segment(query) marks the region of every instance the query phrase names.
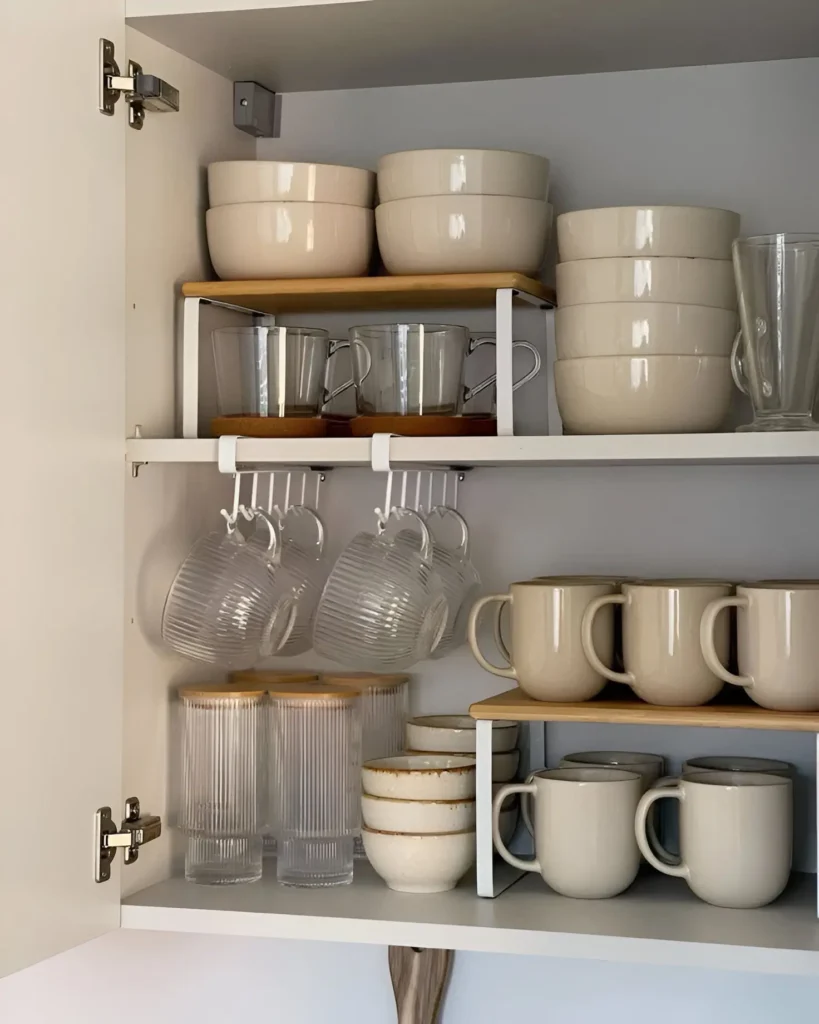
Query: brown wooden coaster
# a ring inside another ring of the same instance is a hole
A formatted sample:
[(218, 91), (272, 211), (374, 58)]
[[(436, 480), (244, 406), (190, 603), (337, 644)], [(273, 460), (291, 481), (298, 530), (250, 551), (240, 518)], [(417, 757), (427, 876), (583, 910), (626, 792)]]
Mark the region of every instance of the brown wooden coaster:
[(327, 420), (320, 417), (269, 417), (236, 415), (215, 417), (211, 422), (212, 436), (236, 435), (259, 438), (314, 438), (327, 436), (328, 430)]
[(377, 416), (358, 416), (350, 421), (350, 433), (356, 437), (369, 437), (376, 433), (389, 433), (406, 436), (492, 436), (496, 434), (496, 421), (494, 417), (429, 415), (402, 416), (394, 415), (381, 415)]
[(351, 437), (350, 425), (353, 418), (347, 417), (330, 415), (325, 417), (328, 426), (327, 433), (329, 437)]

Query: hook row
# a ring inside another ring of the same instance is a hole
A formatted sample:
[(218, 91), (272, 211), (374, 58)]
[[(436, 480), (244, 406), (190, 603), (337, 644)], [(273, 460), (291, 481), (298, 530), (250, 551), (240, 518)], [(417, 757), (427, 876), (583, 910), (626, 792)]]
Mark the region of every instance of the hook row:
[[(259, 489), (260, 477), (267, 477), (266, 511), (269, 515), (275, 513), (280, 517), (285, 516), (294, 505), (311, 506), (315, 512), (319, 510), (320, 487), (324, 477), (322, 472), (305, 470), (266, 471), (238, 471), (234, 473), (234, 485), (232, 511), (225, 508), (220, 510), (227, 524), (228, 532), (233, 532), (240, 515), (248, 521), (253, 518), (254, 510), (260, 507), (259, 500)], [(276, 503), (277, 483), (276, 476), (284, 479), (283, 504)], [(242, 502), (242, 491), (246, 478), (250, 478), (250, 488), (249, 503)], [(308, 501), (308, 476), (312, 478), (311, 495)], [(300, 487), (297, 482), (294, 488), (293, 476), (301, 476)], [(298, 494), (298, 500), (291, 500), (294, 494)]]

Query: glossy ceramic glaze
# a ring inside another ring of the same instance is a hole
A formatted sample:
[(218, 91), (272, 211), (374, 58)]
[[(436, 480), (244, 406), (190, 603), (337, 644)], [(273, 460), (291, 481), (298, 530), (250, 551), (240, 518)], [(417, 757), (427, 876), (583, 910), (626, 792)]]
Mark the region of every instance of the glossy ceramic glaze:
[[(515, 778), (519, 764), (520, 756), (518, 749), (492, 753), (492, 783), (505, 783)], [(423, 751), (407, 750), (406, 754), (422, 755)], [(459, 756), (455, 753), (449, 752), (450, 756)]]
[(373, 241), (373, 211), (359, 207), (339, 204), (302, 202), (265, 202), (227, 205), (208, 210), (206, 214), (207, 237), (211, 260), (218, 276), (223, 280), (243, 279), (358, 276), (367, 272)]
[(728, 357), (738, 329), (737, 316), (733, 311), (704, 306), (673, 303), (631, 302), (604, 302), (576, 305), (557, 309), (555, 313), (555, 330), (558, 360), (621, 355), (626, 356), (693, 355)]
[[(712, 602), (703, 614), (701, 632), (702, 650), (708, 665), (722, 680), (746, 688), (748, 694), (758, 705), (775, 710), (819, 711), (819, 583), (757, 583), (738, 587), (736, 596)], [(726, 657), (712, 641), (715, 620), (725, 607), (737, 607), (737, 656), (739, 675), (734, 675), (725, 668)]]
[[(591, 600), (614, 593), (615, 584), (599, 580), (579, 580), (570, 578), (544, 578), (512, 584), (508, 594), (489, 595), (481, 599), (473, 606), (468, 626), (468, 641), (478, 664), (495, 675), (515, 680), (528, 696), (542, 701), (583, 701), (595, 696), (604, 684), (604, 677), (589, 666), (582, 649), (580, 630), (583, 615)], [(508, 604), (510, 608), (512, 663), (505, 666), (492, 665), (480, 650), (477, 633), (480, 614), (485, 607), (495, 602)], [(609, 611), (600, 615), (595, 624), (595, 640), (602, 657), (610, 661), (613, 653), (613, 614)]]
[[(503, 787), (495, 797), (493, 805), (493, 836), (496, 849), (509, 864), (522, 870), (540, 873), (546, 883), (560, 894), (576, 898), (605, 898), (614, 896), (628, 888), (638, 873), (640, 857), (634, 834), (634, 817), (642, 789), (641, 777), (633, 772), (607, 768), (581, 767), (545, 770), (535, 774), (529, 783)], [(500, 806), (506, 796), (513, 793), (530, 794), (534, 804), (535, 860), (523, 860), (508, 852), (499, 833)]]
[(547, 200), (549, 184), (549, 160), (538, 155), (500, 150), (470, 149), (430, 149), (400, 152), (382, 156), (378, 162), (378, 185), (379, 199), (382, 203), (411, 197), (461, 194), (505, 196)]
[[(583, 618), (582, 637), (583, 649), (592, 668), (612, 680), (630, 685), (639, 698), (653, 704), (677, 706), (693, 706), (705, 703), (716, 695), (722, 687), (722, 681), (707, 665), (700, 649), (700, 624), (704, 610), (714, 600), (731, 594), (731, 586), (726, 583), (703, 583), (687, 581), (658, 581), (644, 584), (623, 584), (622, 593), (600, 598), (590, 604)], [(595, 615), (615, 604), (622, 605), (623, 657), (625, 672), (617, 672), (607, 667), (595, 652), (593, 630)], [(729, 650), (729, 617), (724, 613), (716, 623), (718, 648), (724, 658)]]
[(621, 257), (581, 260), (559, 263), (556, 269), (557, 294), (559, 306), (601, 302), (627, 302), (634, 301), (694, 304), (736, 310), (736, 293), (732, 262), (728, 259), (721, 260), (666, 257), (636, 258)]
[(727, 755), (718, 755), (690, 758), (683, 763), (681, 774), (704, 771), (752, 772), (772, 774), (792, 778), (795, 773), (794, 766), (786, 762), (773, 759)]
[[(641, 798), (635, 822), (637, 837), (642, 853), (657, 870), (669, 875), (685, 878), (693, 892), (702, 899), (717, 906), (745, 909), (762, 906), (776, 899), (787, 883), (791, 866), (792, 846), (792, 785), (790, 780), (773, 775), (742, 772), (700, 772), (683, 775), (676, 785), (650, 790)], [(646, 819), (650, 808), (657, 800), (677, 799), (680, 805), (679, 834), (681, 864), (666, 863), (655, 855), (645, 836)]]
[[(476, 748), (476, 721), (467, 715), (435, 715), (409, 719), (406, 725), (406, 744), (408, 749), (419, 751), (437, 751), (474, 753)], [(514, 749), (517, 742), (519, 728), (518, 723), (498, 721), (492, 724), (492, 751), (506, 751)]]
[(368, 761), (362, 767), (362, 787), (364, 792), (371, 795), (403, 800), (452, 800), (475, 799), (475, 758), (460, 755), (432, 754), (405, 754)]
[(364, 207), (373, 207), (375, 175), (372, 171), (347, 166), (286, 161), (249, 160), (211, 163), (208, 168), (208, 186), (210, 206), (215, 207), (229, 204), (287, 201), (332, 203)]
[(403, 835), (372, 830), (365, 827), (362, 831), (363, 846), (371, 866), (390, 888), (400, 892), (415, 893), (435, 893), (451, 890), (475, 862), (475, 831), (443, 834)]
[(728, 416), (733, 390), (729, 359), (710, 356), (669, 356), (619, 356), (558, 360), (554, 365), (556, 397), (565, 432), (581, 434), (662, 433), (708, 432), (717, 431)]
[(475, 830), (475, 800), (451, 801), (422, 801), (389, 799), (365, 794), (361, 798), (362, 821), (366, 827), (385, 832), (418, 834), (455, 832)]
[(557, 218), (558, 244), (561, 261), (570, 261), (596, 258), (638, 256), (659, 256), (692, 257), (726, 260), (731, 259), (731, 244), (739, 233), (740, 214), (721, 209), (680, 206), (633, 206), (583, 210), (562, 214)]
[(376, 223), (380, 252), (387, 270), (394, 274), (454, 273), (517, 271), (531, 274), (538, 270), (544, 259), (549, 215), (548, 204), (540, 200), (499, 196), (461, 195), (439, 196), (404, 199), (383, 203), (376, 210)]

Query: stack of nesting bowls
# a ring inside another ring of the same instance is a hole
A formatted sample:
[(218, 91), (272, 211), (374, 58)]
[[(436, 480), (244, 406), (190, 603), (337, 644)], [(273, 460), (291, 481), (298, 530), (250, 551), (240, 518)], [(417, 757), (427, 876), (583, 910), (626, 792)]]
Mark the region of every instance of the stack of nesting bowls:
[(374, 172), (345, 166), (283, 161), (229, 161), (211, 164), (207, 169), (210, 207), (206, 214), (207, 236), (211, 260), (218, 276), (225, 280), (357, 276), (367, 273), (373, 242), (373, 222)]
[(532, 154), (493, 150), (465, 149), (435, 149), (395, 153), (382, 157), (377, 165), (379, 204), (376, 210), (376, 225), (381, 257), (390, 274), (435, 274), (515, 271), (532, 275), (543, 263), (552, 210), (547, 202), (549, 183), (549, 160)]
[(362, 840), (365, 853), (372, 867), (391, 889), (404, 892), (429, 893), (452, 889), (475, 861), (475, 785), (476, 763), (474, 756), (439, 754), (405, 754), (368, 761), (362, 767)]
[(565, 432), (585, 434), (707, 432), (720, 428), (728, 412), (732, 394), (730, 351), (737, 329), (735, 286), (730, 247), (739, 230), (739, 215), (728, 210), (678, 206), (622, 207), (576, 211), (557, 217), (558, 250), (557, 287), (555, 390)]

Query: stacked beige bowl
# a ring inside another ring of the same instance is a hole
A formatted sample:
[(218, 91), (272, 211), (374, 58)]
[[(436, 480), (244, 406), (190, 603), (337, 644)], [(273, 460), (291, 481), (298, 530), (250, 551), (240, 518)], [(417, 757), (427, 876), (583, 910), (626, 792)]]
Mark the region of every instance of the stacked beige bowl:
[(548, 201), (549, 160), (533, 154), (494, 150), (466, 149), (435, 149), (392, 153), (381, 158), (377, 164), (379, 204), (376, 210), (376, 227), (381, 256), (388, 273), (404, 275), (497, 272), (511, 271), (534, 275), (543, 263), (553, 213)]
[(375, 175), (372, 171), (345, 166), (284, 161), (230, 161), (211, 164), (207, 169), (210, 206), (206, 216), (207, 234), (210, 257), (217, 275), (224, 280), (361, 276), (367, 273), (373, 244), (373, 207)]
[(557, 217), (558, 248), (557, 287), (555, 389), (565, 433), (591, 434), (708, 432), (718, 430), (727, 416), (732, 396), (731, 347), (737, 330), (736, 295), (730, 248), (739, 231), (739, 214), (714, 208), (659, 206), (655, 207), (620, 207), (577, 211)]

